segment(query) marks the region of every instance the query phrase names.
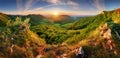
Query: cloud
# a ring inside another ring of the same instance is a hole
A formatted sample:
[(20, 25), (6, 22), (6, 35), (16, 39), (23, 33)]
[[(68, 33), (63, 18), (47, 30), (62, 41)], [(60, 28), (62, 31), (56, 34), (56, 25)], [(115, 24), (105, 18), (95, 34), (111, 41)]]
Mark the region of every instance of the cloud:
[(34, 9), (35, 10), (43, 10), (44, 8), (45, 7), (41, 7)]
[[(25, 4), (22, 3), (24, 3), (23, 0), (16, 0), (17, 7), (19, 11), (24, 11), (22, 10), (26, 11), (25, 10), (29, 10), (31, 6), (40, 1), (41, 0), (25, 0)], [(23, 8), (23, 6), (25, 6), (24, 10)]]
[(97, 9), (101, 11), (105, 10), (104, 1), (105, 0), (93, 0), (94, 2), (94, 7), (95, 5)]
[(43, 1), (54, 4), (58, 4), (61, 3), (61, 0), (41, 0)]
[(63, 4), (68, 5), (66, 4), (70, 5), (72, 5), (76, 6), (74, 5), (79, 5), (79, 4), (70, 0), (41, 0), (52, 4), (56, 4), (59, 5), (59, 4)]
[[(47, 1), (46, 2), (52, 3), (44, 6), (43, 6), (32, 9), (30, 9), (31, 6), (36, 3), (40, 1), (39, 0), (35, 2), (32, 1), (34, 0), (30, 0), (26, 2), (25, 6), (26, 6), (24, 11), (21, 13), (27, 14), (31, 14), (29, 13), (35, 14), (39, 14), (37, 13), (44, 14), (49, 14), (49, 12), (51, 13), (52, 11), (51, 12), (49, 11), (44, 11), (47, 7), (48, 8), (56, 6), (61, 6), (59, 5), (64, 6), (71, 6), (73, 10), (74, 9), (78, 9), (79, 7), (78, 8), (79, 4), (70, 0), (42, 0), (43, 2)], [(57, 9), (53, 9), (56, 10), (61, 10), (59, 9), (55, 8)], [(65, 13), (65, 12), (64, 11), (64, 13)]]
[[(73, 9), (78, 9), (78, 5), (80, 5), (78, 3), (74, 2), (71, 0), (26, 0), (25, 7), (24, 11), (32, 10), (29, 8), (32, 8), (30, 7), (40, 1), (51, 3), (52, 4), (50, 4), (46, 6), (39, 7), (32, 9), (35, 10), (42, 10), (46, 8), (53, 7), (51, 6), (63, 5), (64, 6), (65, 5), (69, 5), (73, 7)], [(23, 1), (22, 0), (18, 0), (18, 2), (17, 4), (21, 6), (18, 7), (19, 8), (23, 7), (21, 5), (23, 4)], [(22, 3), (19, 3), (20, 2), (22, 1)]]
[(52, 3), (50, 5), (39, 7), (32, 10), (42, 10), (46, 8), (48, 8), (54, 6), (58, 6), (62, 5), (63, 6), (70, 5), (70, 6), (74, 8), (72, 9), (78, 9), (79, 7), (78, 8), (79, 4), (70, 0), (41, 0), (45, 2)]
[[(72, 0), (26, 0), (24, 5), (25, 7), (23, 12), (20, 12), (20, 14), (30, 14), (30, 13), (45, 13), (45, 11), (44, 10), (46, 10), (46, 8), (54, 7), (54, 6), (70, 6), (71, 7), (71, 9), (77, 10), (76, 13), (81, 14), (77, 12), (80, 11), (80, 3), (78, 3)], [(94, 4), (94, 5), (97, 9), (101, 10), (104, 9), (103, 5), (101, 5), (101, 1), (100, 0), (94, 0), (94, 3), (91, 3)], [(35, 4), (38, 2), (42, 1), (42, 2), (48, 2), (48, 4), (47, 4), (45, 6), (43, 5), (41, 7), (37, 7), (38, 8), (30, 9)], [(17, 0), (17, 8), (18, 8), (22, 10), (23, 9), (23, 0)], [(49, 4), (49, 3), (51, 3)], [(82, 4), (81, 5), (82, 5)], [(83, 10), (82, 10), (83, 11)], [(43, 11), (43, 12), (42, 11)], [(47, 12), (46, 12), (47, 13)], [(88, 13), (88, 12), (87, 13)]]
[(16, 0), (17, 5), (17, 9), (20, 11), (24, 10), (23, 9), (23, 0)]
[(37, 11), (44, 10), (44, 9), (56, 6), (59, 6), (55, 4), (51, 4), (49, 5), (48, 5), (36, 8), (32, 9), (33, 11)]
[(67, 4), (67, 5), (71, 5), (72, 9), (77, 10), (79, 9), (79, 5), (81, 5), (77, 3), (72, 1), (68, 1)]
[(59, 0), (48, 0), (46, 1), (54, 4), (61, 3), (61, 1)]
[(71, 1), (68, 1), (67, 4), (69, 5), (78, 6), (79, 4), (75, 2)]
[(29, 10), (32, 5), (40, 1), (41, 0), (26, 0), (25, 9), (25, 10)]

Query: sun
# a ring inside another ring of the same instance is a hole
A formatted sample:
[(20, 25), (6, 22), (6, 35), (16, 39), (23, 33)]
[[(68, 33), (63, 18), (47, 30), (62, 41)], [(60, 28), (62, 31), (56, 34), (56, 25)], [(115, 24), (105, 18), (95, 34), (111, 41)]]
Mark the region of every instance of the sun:
[(54, 10), (53, 15), (58, 16), (59, 14), (59, 12), (58, 11), (55, 11)]

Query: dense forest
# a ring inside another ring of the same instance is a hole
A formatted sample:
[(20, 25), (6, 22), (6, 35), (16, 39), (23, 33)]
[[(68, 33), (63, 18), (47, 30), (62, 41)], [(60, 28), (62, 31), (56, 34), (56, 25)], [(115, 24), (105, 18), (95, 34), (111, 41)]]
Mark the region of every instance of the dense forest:
[[(0, 58), (35, 58), (40, 55), (42, 55), (42, 58), (56, 58), (66, 53), (68, 58), (75, 58), (75, 53), (70, 51), (73, 51), (76, 47), (81, 46), (85, 49), (87, 54), (88, 54), (88, 58), (119, 58), (120, 56), (120, 41), (119, 43), (120, 37), (120, 10), (118, 9), (110, 11), (104, 11), (99, 14), (98, 15), (74, 19), (71, 17), (66, 15), (62, 15), (58, 17), (59, 18), (57, 22), (57, 18), (52, 17), (45, 18), (44, 16), (40, 15), (28, 15), (24, 16), (14, 15), (9, 15), (1, 13), (0, 14)], [(112, 41), (110, 48), (106, 46), (110, 46), (108, 45), (107, 45), (106, 40), (108, 37), (110, 41)], [(109, 34), (111, 35), (108, 35)]]

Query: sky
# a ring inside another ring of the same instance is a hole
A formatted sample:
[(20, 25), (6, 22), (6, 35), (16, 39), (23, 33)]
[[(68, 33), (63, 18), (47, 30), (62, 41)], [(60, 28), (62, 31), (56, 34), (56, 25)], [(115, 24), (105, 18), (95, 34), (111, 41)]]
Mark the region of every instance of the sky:
[(35, 14), (50, 15), (56, 13), (70, 15), (94, 15), (98, 14), (104, 10), (109, 11), (109, 10), (113, 10), (119, 8), (120, 8), (120, 0), (0, 0), (0, 12), (8, 14), (18, 14), (16, 15), (20, 14), (20, 15)]

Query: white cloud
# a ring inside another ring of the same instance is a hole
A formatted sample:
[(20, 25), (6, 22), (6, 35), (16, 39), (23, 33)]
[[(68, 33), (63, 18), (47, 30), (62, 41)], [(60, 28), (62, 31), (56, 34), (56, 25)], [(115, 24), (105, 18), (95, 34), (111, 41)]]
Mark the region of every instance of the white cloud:
[(72, 5), (76, 6), (79, 5), (79, 4), (70, 0), (41, 0), (43, 1), (54, 4), (59, 4), (57, 5), (62, 4), (67, 4), (65, 5), (69, 4), (67, 5)]
[(33, 9), (34, 10), (42, 10), (46, 8), (48, 8), (52, 6), (55, 6), (57, 4), (53, 4), (45, 6), (44, 6)]
[(40, 7), (35, 9), (33, 10), (40, 10), (44, 9), (44, 7)]
[(75, 2), (71, 1), (68, 1), (67, 4), (69, 5), (78, 6), (79, 4)]
[(53, 4), (57, 4), (61, 3), (61, 0), (42, 0)]
[(23, 10), (23, 0), (16, 0), (17, 8), (20, 12), (21, 11)]
[(92, 0), (94, 1), (94, 5), (97, 9), (101, 11), (104, 10), (105, 10), (104, 4), (104, 0)]
[(60, 0), (48, 0), (46, 1), (54, 4), (60, 3)]
[(40, 1), (42, 1), (47, 2), (52, 4), (49, 5), (40, 7), (33, 9), (36, 10), (41, 10), (48, 7), (59, 5), (64, 5), (62, 6), (67, 5), (75, 6), (72, 8), (74, 9), (78, 9), (78, 6), (79, 4), (70, 0), (26, 0), (25, 9), (25, 10), (29, 10), (32, 5)]
[(41, 10), (45, 8), (53, 6), (61, 5), (65, 6), (63, 5), (69, 5), (74, 9), (78, 9), (79, 7), (78, 8), (79, 4), (70, 0), (41, 0), (45, 2), (52, 3), (49, 5), (37, 8), (35, 9), (37, 10)]
[(29, 10), (32, 5), (40, 1), (41, 0), (26, 0), (25, 9), (25, 10)]

